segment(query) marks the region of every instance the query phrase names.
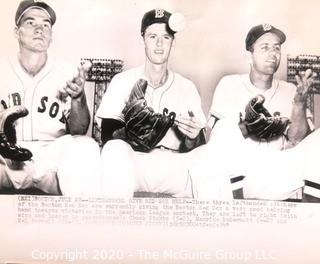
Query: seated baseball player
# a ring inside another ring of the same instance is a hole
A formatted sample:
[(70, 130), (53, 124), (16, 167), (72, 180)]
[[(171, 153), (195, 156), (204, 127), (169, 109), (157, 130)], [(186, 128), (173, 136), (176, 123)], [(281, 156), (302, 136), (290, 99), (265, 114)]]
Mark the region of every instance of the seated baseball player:
[(79, 67), (77, 72), (71, 67), (49, 56), (47, 52), (52, 40), (52, 28), (56, 21), (55, 11), (47, 4), (41, 1), (25, 0), (19, 4), (15, 18), (15, 35), (19, 45), (19, 52), (13, 56), (0, 62), (1, 81), (0, 130), (0, 189), (7, 188), (23, 189), (35, 187), (49, 194), (78, 195), (90, 195), (95, 194), (99, 191), (100, 163), (100, 155), (99, 148), (93, 139), (85, 136), (90, 120), (84, 89), (85, 75), (89, 67), (83, 66)]
[[(296, 75), (297, 85), (276, 79), (274, 75), (279, 66), (281, 57), (281, 46), (286, 40), (285, 34), (280, 30), (268, 24), (263, 24), (254, 27), (248, 32), (245, 43), (250, 60), (250, 74), (238, 74), (225, 76), (220, 81), (215, 91), (210, 112), (209, 126), (214, 126), (208, 144), (211, 151), (219, 153), (222, 160), (230, 162), (226, 171), (236, 189), (243, 187), (243, 194), (245, 198), (276, 199), (280, 200), (301, 198), (302, 189), (307, 181), (319, 182), (310, 171), (305, 173), (307, 155), (314, 155), (315, 147), (305, 147), (309, 144), (304, 143), (303, 139), (309, 135), (313, 128), (306, 102), (308, 93), (313, 82), (315, 75), (310, 69)], [(310, 141), (316, 139), (317, 132)], [(303, 191), (307, 193), (307, 187)], [(226, 148), (227, 144), (231, 148)]]
[(191, 181), (187, 173), (186, 167), (191, 161), (188, 154), (190, 150), (194, 149), (204, 142), (203, 130), (206, 125), (206, 120), (201, 107), (201, 100), (196, 87), (192, 82), (179, 74), (168, 69), (168, 62), (171, 49), (175, 40), (175, 33), (181, 29), (180, 19), (182, 15), (170, 13), (162, 9), (154, 9), (144, 15), (141, 24), (141, 34), (144, 43), (145, 57), (145, 62), (143, 66), (128, 70), (117, 75), (113, 78), (104, 96), (97, 113), (98, 117), (102, 118), (102, 141), (106, 142), (102, 150), (103, 182), (103, 189), (104, 195), (116, 197), (132, 197), (136, 191), (168, 194), (177, 197), (192, 197)]

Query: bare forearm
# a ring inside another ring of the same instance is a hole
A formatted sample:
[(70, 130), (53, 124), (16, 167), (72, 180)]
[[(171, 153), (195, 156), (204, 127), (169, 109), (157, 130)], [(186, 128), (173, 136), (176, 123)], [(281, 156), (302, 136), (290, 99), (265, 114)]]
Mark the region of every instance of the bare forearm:
[(294, 102), (291, 118), (291, 122), (290, 126), (288, 130), (288, 137), (289, 141), (293, 146), (297, 144), (306, 137), (310, 131), (310, 129), (307, 121), (306, 112), (306, 107), (305, 103), (298, 102)]
[(312, 86), (314, 82), (314, 78), (315, 78), (317, 74), (312, 72), (309, 68), (304, 72), (299, 72), (299, 75), (294, 76), (297, 83), (296, 92), (293, 102), (293, 108), (291, 118), (291, 123), (288, 132), (289, 147), (294, 146), (307, 136), (310, 130), (307, 120), (306, 112), (307, 108), (306, 107), (309, 91)]
[(68, 123), (70, 132), (73, 135), (82, 135), (86, 134), (87, 131), (89, 126), (90, 120), (90, 115), (89, 110), (88, 108), (85, 94), (83, 94), (78, 98), (72, 99), (71, 104), (71, 109)]

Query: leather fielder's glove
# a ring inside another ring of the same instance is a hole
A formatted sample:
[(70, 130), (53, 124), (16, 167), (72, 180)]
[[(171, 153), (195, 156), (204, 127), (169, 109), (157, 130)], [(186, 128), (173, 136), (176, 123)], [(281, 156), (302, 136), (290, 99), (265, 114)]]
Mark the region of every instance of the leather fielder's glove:
[(24, 161), (28, 160), (32, 157), (32, 153), (27, 149), (21, 147), (16, 144), (17, 143), (16, 132), (15, 128), (14, 123), (18, 118), (24, 117), (28, 114), (28, 110), (22, 106), (14, 106), (0, 112), (0, 154), (2, 157), (17, 161)]
[(243, 118), (240, 112), (240, 119), (239, 126), (242, 133), (245, 138), (249, 137), (256, 140), (271, 140), (283, 135), (286, 129), (290, 122), (288, 118), (284, 117), (280, 117), (279, 115), (272, 116), (269, 112), (263, 105), (265, 99), (263, 95), (258, 95), (250, 100), (246, 107), (245, 112), (245, 117)]
[(123, 139), (131, 145), (133, 149), (137, 151), (148, 152), (154, 148), (160, 142), (174, 122), (176, 114), (173, 112), (168, 113), (168, 109), (164, 109), (162, 114), (156, 113), (152, 108), (147, 106), (147, 103), (144, 97), (148, 84), (146, 80), (140, 79), (135, 83), (125, 107), (122, 112), (124, 116), (125, 127), (117, 131), (113, 135), (114, 138), (119, 138)]

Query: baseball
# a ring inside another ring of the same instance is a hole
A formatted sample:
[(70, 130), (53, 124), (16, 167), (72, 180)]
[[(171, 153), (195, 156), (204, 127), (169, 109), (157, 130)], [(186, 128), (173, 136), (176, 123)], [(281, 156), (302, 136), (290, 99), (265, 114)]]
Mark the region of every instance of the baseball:
[(182, 31), (184, 29), (186, 22), (184, 15), (180, 13), (173, 13), (170, 17), (168, 22), (169, 24), (170, 29), (171, 29), (176, 32)]
[(85, 61), (82, 66), (85, 71), (87, 71), (92, 67), (92, 63), (89, 61)]

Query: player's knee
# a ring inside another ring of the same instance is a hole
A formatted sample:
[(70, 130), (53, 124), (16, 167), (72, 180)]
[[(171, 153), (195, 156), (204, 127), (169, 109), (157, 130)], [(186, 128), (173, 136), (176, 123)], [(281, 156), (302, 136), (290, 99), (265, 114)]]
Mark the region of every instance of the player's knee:
[(0, 164), (0, 190), (4, 188), (7, 188), (12, 187), (12, 184), (10, 180), (9, 179), (6, 169), (6, 165), (2, 164)]
[(320, 142), (320, 128), (318, 129), (317, 129), (311, 133), (300, 142), (297, 146), (297, 147), (302, 148), (317, 148)]
[(81, 152), (88, 150), (89, 151), (99, 151), (99, 146), (97, 142), (92, 138), (87, 136), (77, 136), (73, 137), (73, 142), (75, 146), (75, 148), (81, 150)]
[(114, 139), (116, 140), (110, 140), (103, 146), (101, 154), (102, 158), (102, 159), (107, 156), (114, 155), (127, 155), (131, 153), (133, 151), (130, 145), (124, 141), (119, 139)]

